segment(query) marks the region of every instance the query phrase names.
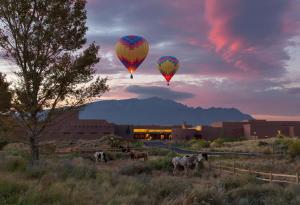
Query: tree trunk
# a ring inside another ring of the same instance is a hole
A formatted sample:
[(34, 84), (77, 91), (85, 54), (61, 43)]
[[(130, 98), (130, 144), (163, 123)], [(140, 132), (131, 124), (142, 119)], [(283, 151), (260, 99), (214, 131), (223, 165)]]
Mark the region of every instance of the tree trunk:
[(30, 139), (31, 155), (31, 165), (37, 165), (39, 161), (39, 146), (37, 141), (37, 137), (35, 136), (31, 136)]

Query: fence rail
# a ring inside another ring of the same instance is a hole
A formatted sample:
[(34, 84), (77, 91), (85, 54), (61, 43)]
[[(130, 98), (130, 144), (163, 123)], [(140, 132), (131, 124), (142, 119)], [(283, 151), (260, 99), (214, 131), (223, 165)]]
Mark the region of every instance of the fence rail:
[(236, 167), (235, 162), (232, 166), (224, 165), (220, 162), (219, 163), (210, 165), (212, 169), (220, 171), (221, 173), (224, 172), (237, 175), (253, 175), (259, 180), (270, 182), (282, 183), (295, 184), (300, 184), (300, 179), (299, 174), (297, 171), (295, 175), (282, 174), (269, 172), (265, 172), (257, 171), (253, 169), (249, 169), (241, 168)]
[[(102, 151), (111, 152), (122, 152), (122, 150), (120, 149), (88, 149), (84, 150), (76, 148), (69, 148), (71, 149), (66, 149), (56, 150), (55, 153), (58, 154), (67, 154), (74, 153), (85, 154), (94, 153), (100, 150)], [(130, 150), (139, 150), (141, 151), (146, 150), (148, 149), (142, 148), (130, 148)]]

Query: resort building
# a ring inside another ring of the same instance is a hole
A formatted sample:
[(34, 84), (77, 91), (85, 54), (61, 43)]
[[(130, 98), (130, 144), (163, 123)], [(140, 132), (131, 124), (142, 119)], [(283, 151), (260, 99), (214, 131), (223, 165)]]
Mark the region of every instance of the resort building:
[[(219, 137), (226, 138), (260, 139), (263, 138), (275, 137), (279, 134), (290, 137), (300, 137), (300, 121), (276, 121), (256, 120), (252, 120), (240, 122), (222, 122), (214, 123), (210, 126), (197, 126), (193, 127), (187, 124), (171, 126), (147, 125), (142, 126), (138, 125), (118, 125), (102, 120), (87, 120), (79, 119), (79, 115), (77, 111), (64, 113), (51, 123), (44, 132), (42, 140), (73, 140), (82, 139), (91, 140), (98, 139), (104, 136), (111, 135), (115, 135), (127, 138), (150, 140), (168, 140), (172, 139), (177, 140), (188, 140), (194, 138), (209, 140), (211, 141)], [(18, 127), (17, 126), (16, 131), (17, 136), (24, 136), (24, 130)]]

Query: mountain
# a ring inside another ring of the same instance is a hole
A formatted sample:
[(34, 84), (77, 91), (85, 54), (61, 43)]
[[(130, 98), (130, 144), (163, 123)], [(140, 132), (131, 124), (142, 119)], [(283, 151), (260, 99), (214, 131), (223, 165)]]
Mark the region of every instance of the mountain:
[(100, 101), (88, 104), (80, 111), (79, 116), (80, 119), (104, 119), (110, 122), (121, 124), (148, 125), (179, 125), (185, 122), (188, 124), (197, 125), (201, 124), (204, 125), (208, 125), (214, 122), (225, 121), (240, 121), (253, 119), (249, 114), (245, 114), (234, 108), (214, 108), (204, 109), (200, 107), (194, 108), (169, 100), (158, 98), (138, 99), (117, 100), (108, 100)]

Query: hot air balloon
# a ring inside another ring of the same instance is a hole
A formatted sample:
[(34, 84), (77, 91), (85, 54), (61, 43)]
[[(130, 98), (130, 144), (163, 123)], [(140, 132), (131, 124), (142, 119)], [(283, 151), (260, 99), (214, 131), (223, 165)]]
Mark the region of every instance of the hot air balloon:
[(131, 74), (131, 79), (133, 78), (133, 74), (146, 58), (149, 50), (149, 45), (147, 41), (143, 38), (139, 36), (131, 35), (122, 37), (117, 43), (116, 46), (116, 53), (119, 59), (128, 70)]
[(157, 63), (157, 66), (159, 70), (166, 80), (167, 81), (167, 85), (169, 85), (169, 83), (172, 78), (175, 74), (179, 68), (179, 62), (176, 57), (170, 56), (164, 56), (160, 58)]

